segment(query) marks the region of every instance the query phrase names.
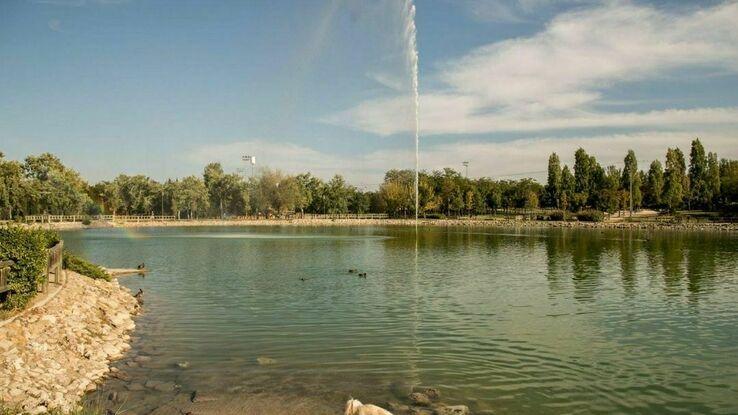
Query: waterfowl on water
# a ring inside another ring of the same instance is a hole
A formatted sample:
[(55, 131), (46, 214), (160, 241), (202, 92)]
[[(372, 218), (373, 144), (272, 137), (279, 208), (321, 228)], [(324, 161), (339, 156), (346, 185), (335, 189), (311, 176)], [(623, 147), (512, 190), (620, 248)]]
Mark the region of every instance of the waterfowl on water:
[(357, 271), (357, 269), (349, 269), (348, 272), (351, 273), (356, 273)]
[(357, 275), (361, 278), (365, 278), (367, 277), (367, 273), (365, 271), (364, 273), (360, 273)]
[(146, 264), (142, 263), (138, 265), (137, 268), (138, 269), (140, 270), (145, 269), (145, 265)]
[(302, 277), (299, 278), (299, 279), (304, 282), (304, 281), (308, 280), (306, 278)]

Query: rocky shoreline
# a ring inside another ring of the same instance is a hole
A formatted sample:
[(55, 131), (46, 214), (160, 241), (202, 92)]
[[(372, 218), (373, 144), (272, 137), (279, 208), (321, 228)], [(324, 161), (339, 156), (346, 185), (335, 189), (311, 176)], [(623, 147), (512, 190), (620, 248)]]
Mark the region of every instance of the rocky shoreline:
[(120, 358), (129, 349), (130, 333), (135, 327), (133, 317), (138, 311), (137, 301), (126, 288), (120, 286), (116, 280), (109, 282), (91, 279), (67, 270), (68, 281), (59, 294), (47, 303), (18, 316), (4, 325), (0, 331), (0, 401), (9, 407), (33, 414), (43, 413), (53, 409), (63, 412), (72, 411), (79, 407), (80, 398), (87, 392), (94, 390), (110, 371), (110, 362)]
[[(490, 228), (516, 228), (535, 229), (556, 228), (579, 229), (613, 229), (648, 230), (704, 231), (733, 232), (738, 231), (738, 223), (722, 222), (691, 222), (675, 223), (662, 221), (618, 222), (545, 221), (513, 219), (419, 219), (418, 226), (429, 227)], [(243, 220), (200, 219), (202, 220), (122, 222), (94, 222), (90, 225), (68, 222), (46, 224), (42, 225), (61, 230), (112, 227), (133, 228), (154, 227), (228, 226), (294, 226), (298, 227), (349, 226), (414, 226), (415, 222), (411, 219), (275, 219)]]

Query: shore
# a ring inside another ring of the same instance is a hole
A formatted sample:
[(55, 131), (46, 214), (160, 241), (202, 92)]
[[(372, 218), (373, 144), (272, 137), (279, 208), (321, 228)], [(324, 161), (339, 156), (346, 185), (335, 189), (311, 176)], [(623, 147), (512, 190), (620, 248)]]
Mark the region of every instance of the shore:
[(66, 413), (77, 408), (81, 397), (87, 392), (94, 390), (110, 370), (110, 362), (120, 358), (129, 349), (130, 333), (135, 326), (132, 316), (137, 312), (137, 302), (128, 290), (120, 286), (117, 281), (107, 282), (88, 278), (67, 270), (68, 282), (55, 297), (45, 304), (13, 317), (0, 329), (0, 402), (11, 408), (15, 408), (31, 414), (45, 413), (52, 408)]
[[(676, 223), (652, 221), (626, 222), (622, 221), (614, 222), (546, 221), (506, 219), (418, 219), (418, 225), (425, 227), (493, 228), (562, 228), (607, 229), (660, 230), (738, 232), (738, 223), (716, 222), (692, 222)], [(340, 226), (414, 226), (416, 222), (412, 219), (270, 219), (248, 220), (193, 219), (195, 220), (163, 221), (117, 222), (94, 222), (88, 226), (78, 222), (59, 222), (48, 224), (37, 224), (31, 226), (41, 226), (61, 230), (114, 227), (131, 228), (154, 227), (230, 226), (288, 226), (311, 227)]]

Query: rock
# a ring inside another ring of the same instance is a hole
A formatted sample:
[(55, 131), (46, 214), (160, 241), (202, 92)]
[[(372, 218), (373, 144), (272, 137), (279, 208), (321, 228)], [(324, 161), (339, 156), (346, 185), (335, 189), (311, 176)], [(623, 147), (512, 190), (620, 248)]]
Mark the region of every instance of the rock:
[(423, 392), (430, 400), (434, 401), (438, 401), (440, 398), (440, 392), (438, 389), (434, 388), (428, 388), (423, 391)]
[(261, 357), (257, 357), (256, 361), (260, 366), (264, 366), (276, 364), (277, 362), (276, 360), (268, 357), (260, 356)]
[(409, 395), (409, 398), (413, 405), (424, 406), (428, 406), (432, 403), (431, 402), (430, 398), (424, 393), (418, 392), (414, 392)]
[(388, 402), (387, 406), (389, 410), (393, 413), (397, 415), (402, 414), (407, 414), (410, 412), (411, 408), (407, 405), (402, 404), (395, 402)]
[(126, 385), (126, 388), (131, 391), (141, 391), (145, 390), (145, 386), (143, 384), (139, 383), (131, 383)]
[(198, 391), (193, 391), (190, 395), (190, 401), (193, 403), (199, 403), (216, 401), (217, 399), (218, 398), (208, 395), (204, 395), (201, 393), (196, 392)]
[(176, 383), (170, 382), (159, 381), (153, 380), (149, 380), (143, 385), (147, 388), (162, 392), (169, 392), (174, 391), (177, 387)]
[(469, 408), (464, 405), (457, 405), (449, 406), (441, 405), (435, 409), (435, 415), (469, 415), (470, 413)]

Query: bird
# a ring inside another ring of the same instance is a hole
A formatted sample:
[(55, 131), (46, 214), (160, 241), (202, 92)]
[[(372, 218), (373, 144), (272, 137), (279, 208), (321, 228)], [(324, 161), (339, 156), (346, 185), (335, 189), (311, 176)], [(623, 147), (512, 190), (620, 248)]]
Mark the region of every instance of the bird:
[(142, 263), (138, 265), (137, 268), (138, 269), (140, 270), (145, 269), (145, 265), (146, 264)]
[(302, 277), (299, 278), (299, 279), (304, 282), (304, 281), (308, 280), (306, 278)]
[(134, 297), (139, 305), (143, 305), (144, 302), (143, 297), (143, 291), (140, 287), (138, 291), (134, 296)]
[(361, 273), (358, 274), (360, 278), (365, 278), (367, 277), (367, 273), (365, 272)]
[(355, 269), (349, 269), (348, 272), (351, 273), (355, 273), (358, 271)]

